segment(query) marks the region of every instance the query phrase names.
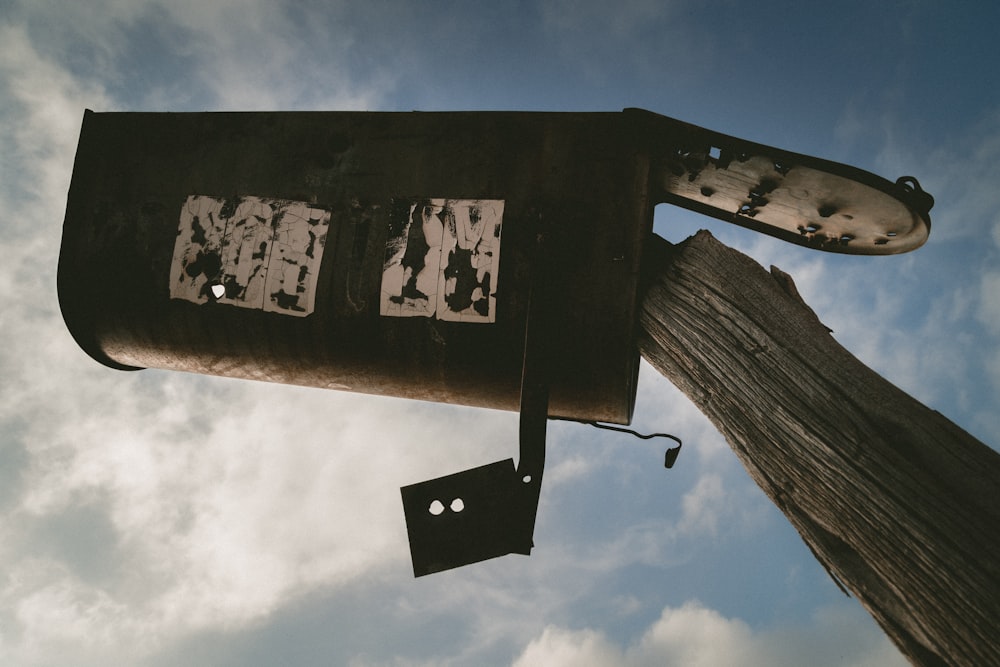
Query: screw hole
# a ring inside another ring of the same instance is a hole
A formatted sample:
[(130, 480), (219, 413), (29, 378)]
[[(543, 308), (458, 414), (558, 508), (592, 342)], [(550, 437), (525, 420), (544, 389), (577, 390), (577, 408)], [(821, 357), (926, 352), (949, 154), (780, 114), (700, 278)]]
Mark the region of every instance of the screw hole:
[(443, 513), (445, 508), (443, 504), (438, 500), (433, 500), (429, 507), (430, 514), (437, 516)]
[(461, 498), (456, 498), (451, 502), (450, 507), (453, 512), (459, 512), (463, 511), (465, 507), (464, 502)]

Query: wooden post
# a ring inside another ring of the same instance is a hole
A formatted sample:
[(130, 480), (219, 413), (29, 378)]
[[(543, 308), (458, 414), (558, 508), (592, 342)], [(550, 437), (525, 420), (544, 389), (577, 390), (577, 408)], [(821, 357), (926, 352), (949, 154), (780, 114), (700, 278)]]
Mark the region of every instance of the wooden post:
[(701, 232), (676, 247), (654, 236), (645, 263), (648, 287), (640, 317), (639, 347), (644, 357), (688, 396), (718, 428), (755, 481), (787, 517), (840, 587), (852, 592), (914, 665), (1000, 665), (1000, 455), (942, 416), (890, 384), (841, 347), (798, 295), (791, 278), (773, 267), (770, 274), (751, 259), (719, 243), (708, 232)]

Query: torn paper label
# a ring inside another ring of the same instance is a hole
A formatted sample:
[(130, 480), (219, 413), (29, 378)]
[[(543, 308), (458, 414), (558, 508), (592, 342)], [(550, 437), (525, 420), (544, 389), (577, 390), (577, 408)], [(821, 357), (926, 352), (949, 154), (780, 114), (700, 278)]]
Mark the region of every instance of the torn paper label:
[(426, 199), (392, 199), (389, 216), (389, 230), (381, 286), (380, 315), (402, 317), (412, 316), (435, 317), (442, 320), (468, 322), (494, 322), (504, 200)]
[(193, 195), (188, 197), (181, 210), (170, 275), (170, 297), (201, 304), (213, 302), (297, 316), (306, 316), (313, 312), (317, 278), (330, 220), (328, 211), (303, 202), (247, 196), (229, 198)]

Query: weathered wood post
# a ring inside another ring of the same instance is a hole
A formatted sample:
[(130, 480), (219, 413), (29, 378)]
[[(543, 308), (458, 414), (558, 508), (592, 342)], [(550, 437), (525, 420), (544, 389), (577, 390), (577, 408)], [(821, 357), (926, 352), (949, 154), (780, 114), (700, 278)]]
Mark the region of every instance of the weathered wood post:
[(924, 406), (869, 369), (838, 344), (798, 294), (790, 277), (773, 267), (770, 274), (752, 260), (702, 232), (676, 247), (654, 236), (645, 265), (649, 286), (641, 311), (639, 343), (642, 356), (685, 393), (718, 428), (755, 481), (787, 517), (838, 585), (854, 594), (906, 656), (916, 665), (999, 665), (1000, 656), (1000, 455), (930, 408)]

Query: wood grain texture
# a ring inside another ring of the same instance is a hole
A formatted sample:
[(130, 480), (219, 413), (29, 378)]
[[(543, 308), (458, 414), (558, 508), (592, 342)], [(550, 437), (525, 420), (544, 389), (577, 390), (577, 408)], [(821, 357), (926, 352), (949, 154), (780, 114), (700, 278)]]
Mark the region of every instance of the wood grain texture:
[(1000, 454), (883, 379), (839, 345), (798, 294), (790, 277), (775, 268), (769, 273), (751, 259), (719, 243), (708, 232), (701, 232), (677, 247), (653, 236), (644, 265), (647, 288), (640, 316), (639, 346), (643, 356), (688, 396), (718, 428), (755, 481), (787, 517), (840, 587), (854, 594), (911, 662), (918, 665), (1000, 665)]

